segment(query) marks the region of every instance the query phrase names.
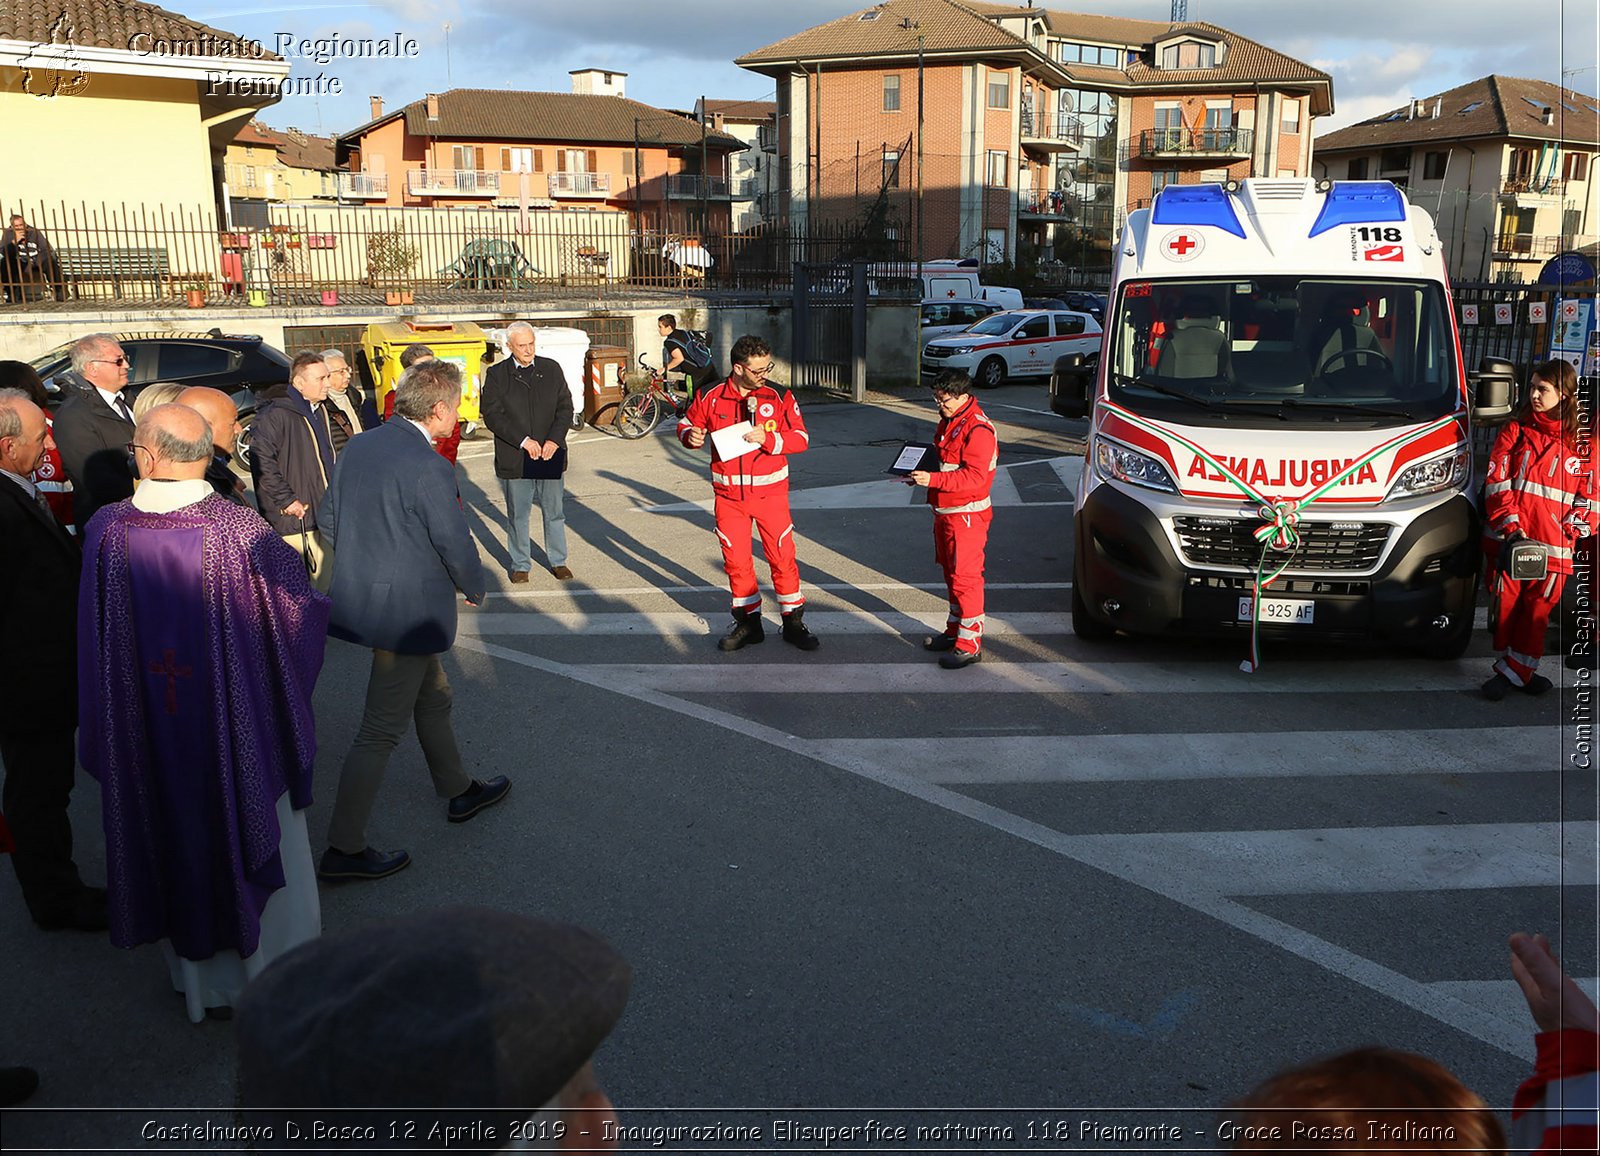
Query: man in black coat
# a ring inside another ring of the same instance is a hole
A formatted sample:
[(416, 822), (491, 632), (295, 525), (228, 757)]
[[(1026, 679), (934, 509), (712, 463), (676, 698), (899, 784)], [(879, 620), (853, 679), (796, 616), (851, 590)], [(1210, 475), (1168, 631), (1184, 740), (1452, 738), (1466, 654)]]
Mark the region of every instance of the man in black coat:
[(71, 369), (89, 386), (70, 395), (56, 413), (53, 434), (65, 469), (74, 487), (74, 517), (80, 533), (97, 508), (133, 496), (134, 485), (127, 447), (133, 438), (134, 422), (131, 407), (123, 393), (129, 381), (129, 361), (114, 335), (99, 332), (82, 338), (71, 347)]
[(484, 378), (480, 405), (484, 423), (494, 435), (496, 475), (501, 481), (507, 509), (511, 582), (527, 583), (531, 567), (529, 519), (532, 502), (537, 501), (542, 513), (545, 551), (551, 574), (563, 581), (573, 578), (567, 564), (563, 474), (566, 467), (565, 439), (572, 426), (574, 403), (562, 369), (554, 360), (535, 356), (536, 337), (532, 325), (518, 321), (507, 328), (506, 341), (512, 356), (490, 367)]
[(12, 214), (10, 226), (0, 244), (0, 293), (14, 303), (21, 303), (35, 296), (52, 296), (57, 300), (63, 300), (63, 278), (60, 264), (48, 241), (40, 230), (27, 225), (21, 214)]
[(106, 892), (83, 884), (72, 856), (72, 833), (67, 812), (75, 775), (74, 733), (77, 719), (76, 616), (81, 555), (77, 541), (58, 525), (32, 485), (30, 475), (51, 442), (43, 412), (18, 389), (0, 390), (0, 538), (12, 563), (0, 568), (0, 758), (4, 764), (3, 809), (17, 845), (11, 858), (33, 921), (47, 929), (105, 930), (107, 926)]

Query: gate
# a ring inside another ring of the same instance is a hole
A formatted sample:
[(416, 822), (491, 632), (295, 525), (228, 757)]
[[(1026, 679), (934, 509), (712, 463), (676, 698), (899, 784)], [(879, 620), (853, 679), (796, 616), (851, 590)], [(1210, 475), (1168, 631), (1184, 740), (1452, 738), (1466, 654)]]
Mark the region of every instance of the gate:
[[(1548, 284), (1493, 282), (1465, 282), (1452, 285), (1461, 340), (1463, 363), (1469, 373), (1476, 370), (1485, 356), (1508, 360), (1516, 367), (1519, 383), (1525, 386), (1532, 366), (1546, 359), (1560, 291), (1558, 286)], [(1544, 321), (1533, 319), (1542, 304)]]
[(791, 317), (792, 386), (817, 389), (856, 401), (864, 401), (866, 388), (866, 307), (868, 282), (866, 261), (825, 265), (796, 264), (793, 268), (793, 305)]

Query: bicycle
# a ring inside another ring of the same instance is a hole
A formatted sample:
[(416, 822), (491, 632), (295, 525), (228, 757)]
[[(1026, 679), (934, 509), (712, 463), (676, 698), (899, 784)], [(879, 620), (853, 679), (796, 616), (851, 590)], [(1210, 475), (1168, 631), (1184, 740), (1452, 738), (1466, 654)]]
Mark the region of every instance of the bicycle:
[(623, 438), (633, 440), (643, 437), (654, 429), (669, 409), (675, 418), (681, 417), (687, 410), (690, 398), (688, 394), (680, 394), (669, 386), (664, 371), (657, 370), (646, 363), (644, 355), (640, 355), (638, 362), (648, 375), (645, 390), (628, 395), (621, 404), (616, 420), (616, 428)]

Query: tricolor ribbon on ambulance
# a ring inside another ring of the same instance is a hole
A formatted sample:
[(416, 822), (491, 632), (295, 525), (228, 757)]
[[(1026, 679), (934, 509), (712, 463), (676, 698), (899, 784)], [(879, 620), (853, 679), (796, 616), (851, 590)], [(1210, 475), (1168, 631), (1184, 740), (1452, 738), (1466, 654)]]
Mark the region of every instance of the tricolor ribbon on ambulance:
[[(1389, 451), (1396, 451), (1458, 423), (1455, 415), (1444, 416), (1424, 426), (1402, 433), (1365, 452), (1328, 480), (1299, 498), (1274, 499), (1259, 491), (1231, 470), (1228, 465), (1203, 447), (1171, 429), (1143, 417), (1112, 402), (1101, 402), (1106, 411), (1131, 425), (1188, 449), (1255, 503), (1263, 524), (1253, 531), (1253, 536), (1262, 546), (1252, 598), (1251, 647), (1250, 658), (1240, 664), (1243, 671), (1251, 674), (1260, 666), (1258, 632), (1263, 591), (1289, 567), (1292, 553), (1300, 543), (1299, 515), (1323, 498), (1330, 490)], [(1275, 552), (1285, 556), (1268, 574), (1269, 559)]]

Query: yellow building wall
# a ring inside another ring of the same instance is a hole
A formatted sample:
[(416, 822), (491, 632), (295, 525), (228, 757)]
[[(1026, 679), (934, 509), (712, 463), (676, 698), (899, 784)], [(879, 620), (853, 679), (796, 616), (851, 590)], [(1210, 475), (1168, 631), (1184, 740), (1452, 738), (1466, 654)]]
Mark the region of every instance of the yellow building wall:
[(201, 122), (197, 81), (90, 74), (87, 85), (76, 94), (40, 99), (23, 91), (21, 71), (0, 65), (0, 125), (4, 125), (7, 156), (32, 160), (7, 165), (0, 183), (5, 212), (45, 204), (131, 206), (214, 211), (215, 200), (208, 135)]

